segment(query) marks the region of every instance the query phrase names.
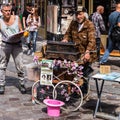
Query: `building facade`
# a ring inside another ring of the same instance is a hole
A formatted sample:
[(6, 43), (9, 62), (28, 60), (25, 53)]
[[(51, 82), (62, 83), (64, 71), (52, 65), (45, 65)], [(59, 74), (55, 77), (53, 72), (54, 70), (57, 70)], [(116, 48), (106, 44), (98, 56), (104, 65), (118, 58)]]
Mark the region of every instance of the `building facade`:
[[(26, 3), (30, 2), (32, 3), (39, 8), (39, 14), (41, 18), (41, 22), (42, 24), (39, 30), (39, 35), (43, 37), (43, 39), (58, 40), (60, 40), (62, 36), (65, 32), (71, 21), (74, 17), (74, 12), (77, 8), (79, 6), (83, 6), (86, 8), (89, 15), (95, 11), (96, 11), (96, 7), (99, 5), (103, 5), (105, 9), (103, 16), (104, 21), (107, 29), (108, 29), (108, 25), (107, 27), (108, 21), (108, 17), (111, 12), (114, 11), (116, 2), (116, 0), (0, 0), (0, 4), (5, 3), (15, 3), (18, 9), (18, 14), (21, 15), (22, 15), (23, 11), (25, 7)], [(105, 50), (106, 46), (107, 35), (102, 35), (103, 46)]]
[[(39, 8), (39, 13), (42, 21), (42, 25), (39, 31), (39, 35), (40, 33), (42, 37), (43, 35), (43, 38), (47, 38), (47, 31), (50, 32), (54, 31), (53, 32), (53, 34), (59, 34), (61, 31), (60, 29), (62, 29), (62, 34), (63, 33), (65, 32), (65, 29), (61, 27), (63, 26), (61, 24), (67, 20), (61, 18), (63, 17), (62, 15), (70, 11), (70, 7), (71, 9), (72, 7), (73, 13), (77, 6), (82, 6), (86, 7), (87, 10), (89, 15), (95, 11), (97, 6), (99, 5), (103, 5), (105, 7), (105, 11), (103, 17), (107, 28), (108, 16), (112, 10), (113, 12), (115, 5), (116, 1), (114, 0), (81, 0), (0, 0), (0, 4), (5, 3), (15, 3), (19, 11), (18, 14), (22, 14), (23, 11), (26, 4), (26, 3), (30, 2), (32, 3)], [(54, 16), (53, 16), (49, 19), (51, 19), (50, 22), (48, 17), (51, 15), (49, 14), (53, 15), (49, 12), (53, 12)], [(67, 25), (70, 22), (71, 13), (70, 14), (70, 16), (66, 16), (70, 18), (67, 19), (69, 19)], [(54, 22), (54, 25), (51, 24)], [(49, 10), (50, 8), (51, 10), (51, 11)], [(64, 10), (64, 13), (63, 12)]]

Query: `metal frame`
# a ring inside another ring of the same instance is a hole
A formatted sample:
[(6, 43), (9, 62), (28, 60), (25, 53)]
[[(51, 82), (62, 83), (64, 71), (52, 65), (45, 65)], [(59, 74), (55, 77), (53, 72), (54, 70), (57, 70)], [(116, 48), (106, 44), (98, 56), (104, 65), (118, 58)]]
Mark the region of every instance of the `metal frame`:
[[(115, 120), (113, 119), (117, 120), (118, 117), (119, 119), (120, 115), (119, 113), (119, 116), (116, 117), (109, 115), (106, 116), (105, 114), (103, 115), (99, 115), (101, 114), (96, 112), (100, 111), (101, 112), (102, 111), (101, 104), (101, 96), (102, 94), (105, 81), (118, 82), (119, 84), (119, 81), (112, 80), (108, 80), (100, 78), (92, 77), (91, 79), (95, 80), (96, 87), (97, 97), (97, 101), (95, 109), (93, 116), (93, 118), (96, 118), (96, 116), (103, 117), (112, 118), (110, 119)], [(101, 83), (100, 83), (97, 81), (101, 81)]]

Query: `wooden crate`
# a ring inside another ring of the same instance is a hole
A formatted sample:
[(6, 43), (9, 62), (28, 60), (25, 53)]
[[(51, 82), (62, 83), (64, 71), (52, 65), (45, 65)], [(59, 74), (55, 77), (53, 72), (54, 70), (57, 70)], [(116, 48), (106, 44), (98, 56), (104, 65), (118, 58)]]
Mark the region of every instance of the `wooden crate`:
[(57, 41), (49, 41), (47, 42), (46, 57), (48, 59), (56, 59), (60, 58), (61, 59), (65, 59), (74, 61), (79, 59), (80, 55), (80, 53), (78, 48), (79, 44), (69, 43), (65, 43)]

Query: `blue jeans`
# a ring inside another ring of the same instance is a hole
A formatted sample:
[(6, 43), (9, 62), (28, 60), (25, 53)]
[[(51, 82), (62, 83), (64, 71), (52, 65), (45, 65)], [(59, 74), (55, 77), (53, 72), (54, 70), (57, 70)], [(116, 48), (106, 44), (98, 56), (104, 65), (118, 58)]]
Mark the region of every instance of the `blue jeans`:
[(109, 35), (108, 40), (108, 45), (107, 49), (106, 49), (104, 54), (100, 61), (100, 63), (108, 62), (107, 61), (110, 54), (114, 48), (114, 44), (111, 39)]
[(33, 41), (32, 44), (33, 44), (33, 52), (37, 51), (36, 50), (36, 43), (38, 32), (39, 31), (30, 31), (29, 35), (27, 39), (28, 44), (32, 43), (31, 42), (32, 41)]

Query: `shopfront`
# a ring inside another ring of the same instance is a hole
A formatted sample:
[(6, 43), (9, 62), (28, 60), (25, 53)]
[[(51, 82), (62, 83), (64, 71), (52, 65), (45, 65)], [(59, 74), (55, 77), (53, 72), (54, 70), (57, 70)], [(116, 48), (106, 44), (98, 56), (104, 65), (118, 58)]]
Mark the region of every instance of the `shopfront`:
[[(39, 35), (43, 37), (44, 39), (51, 40), (59, 40), (61, 37), (62, 34), (63, 36), (68, 27), (70, 23), (74, 16), (74, 12), (77, 8), (79, 6), (83, 6), (86, 8), (89, 15), (94, 12), (96, 11), (96, 7), (99, 5), (103, 5), (105, 9), (103, 16), (103, 17), (107, 30), (109, 29), (108, 26), (108, 17), (111, 12), (115, 9), (115, 6), (116, 0), (0, 0), (0, 3), (2, 3), (6, 1), (10, 2), (14, 2), (18, 7), (19, 8), (21, 13), (23, 11), (26, 4), (26, 3), (30, 2), (32, 3), (39, 8), (39, 14), (41, 18), (41, 22), (42, 24), (39, 30)], [(107, 41), (107, 35), (106, 32), (103, 36), (102, 34), (102, 46), (105, 50), (107, 44), (106, 39)]]
[[(96, 11), (96, 7), (99, 5), (103, 5), (105, 7), (105, 11), (103, 15), (103, 18), (105, 22), (106, 27), (108, 30), (108, 25), (107, 27), (108, 21), (108, 17), (110, 13), (114, 10), (115, 6), (115, 0), (104, 0), (106, 1), (100, 0), (36, 0), (35, 2), (39, 7), (40, 8), (39, 10), (42, 22), (42, 25), (40, 29), (39, 34), (46, 39), (54, 39), (53, 35), (54, 36), (59, 36), (59, 34), (64, 34), (70, 22), (73, 17), (72, 13), (76, 10), (78, 6), (85, 6), (87, 10), (89, 15), (94, 12)], [(64, 23), (66, 24), (63, 24)]]
[[(59, 34), (64, 34), (66, 29), (67, 29), (68, 25), (73, 17), (72, 14), (76, 10), (78, 6), (85, 6), (87, 10), (89, 15), (95, 11), (96, 11), (96, 7), (99, 5), (103, 5), (105, 7), (105, 11), (103, 17), (107, 28), (108, 19), (108, 15), (109, 15), (111, 11), (113, 11), (115, 3), (115, 0), (96, 0), (0, 0), (0, 3), (8, 2), (15, 3), (15, 5), (20, 9), (19, 13), (20, 11), (22, 13), (26, 4), (26, 3), (30, 2), (32, 3), (39, 8), (39, 12), (41, 19), (42, 25), (39, 30), (39, 34), (44, 38), (46, 39), (51, 36), (49, 34), (47, 38), (47, 34), (51, 33), (52, 34), (54, 35)], [(63, 24), (64, 22), (65, 24), (65, 25)]]
[[(105, 10), (103, 16), (103, 17), (107, 30), (109, 29), (108, 26), (108, 17), (111, 12), (115, 10), (115, 6), (116, 0), (24, 0), (24, 2), (31, 2), (39, 8), (39, 12), (41, 19), (42, 25), (39, 30), (39, 35), (43, 37), (44, 39), (51, 40), (58, 40), (62, 39), (62, 37), (67, 29), (71, 21), (74, 17), (74, 12), (77, 8), (79, 6), (83, 6), (86, 8), (89, 15), (94, 12), (96, 11), (96, 7), (99, 5), (100, 5), (104, 6)], [(101, 36), (102, 40), (101, 49), (101, 54), (103, 54), (105, 49), (106, 49), (107, 43), (107, 33), (105, 33)], [(119, 51), (115, 50), (116, 51), (111, 53), (111, 54), (117, 56), (115, 55), (120, 56), (120, 55)]]
[[(91, 13), (95, 11), (96, 11), (96, 7), (99, 5), (100, 5), (104, 6), (105, 10), (104, 11), (103, 17), (107, 31), (108, 31), (109, 27), (108, 26), (108, 18), (109, 14), (115, 10), (116, 0), (110, 0), (112, 1), (108, 0), (103, 0), (105, 1), (101, 0), (91, 0), (92, 2), (91, 8), (93, 8), (91, 12)], [(104, 54), (104, 52), (107, 46), (107, 36), (108, 38), (107, 33), (104, 33), (101, 37), (101, 54)], [(117, 50), (113, 50), (113, 52), (109, 55), (116, 56), (120, 56), (120, 52)], [(84, 0), (88, 3), (87, 1), (91, 1), (89, 0)]]

